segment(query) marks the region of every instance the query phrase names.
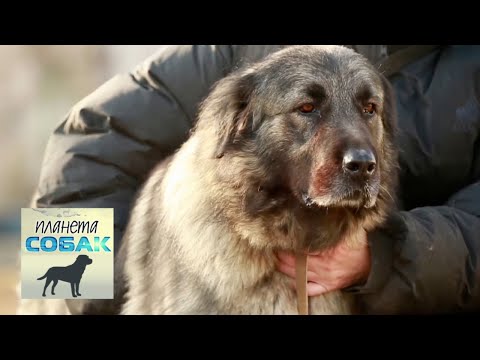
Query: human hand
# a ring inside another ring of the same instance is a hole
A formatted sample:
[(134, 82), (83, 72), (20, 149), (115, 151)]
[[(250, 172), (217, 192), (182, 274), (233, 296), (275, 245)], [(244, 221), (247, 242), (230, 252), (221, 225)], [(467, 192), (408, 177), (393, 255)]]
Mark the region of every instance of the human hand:
[[(344, 239), (335, 247), (320, 253), (308, 254), (307, 279), (307, 292), (309, 296), (317, 296), (328, 292), (342, 289), (366, 281), (370, 272), (371, 264), (371, 257), (367, 239), (367, 233), (362, 229), (354, 236), (360, 236), (355, 241), (356, 246), (348, 245), (351, 243), (350, 239)], [(277, 255), (278, 259), (277, 266), (278, 270), (293, 279), (292, 286), (295, 287), (295, 255), (287, 252), (279, 252)]]

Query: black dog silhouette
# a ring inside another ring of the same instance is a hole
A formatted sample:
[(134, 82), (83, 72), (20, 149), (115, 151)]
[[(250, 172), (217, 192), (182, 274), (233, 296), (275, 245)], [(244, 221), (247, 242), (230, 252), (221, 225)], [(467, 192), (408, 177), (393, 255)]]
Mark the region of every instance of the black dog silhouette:
[(79, 292), (79, 285), (83, 274), (87, 265), (92, 264), (93, 260), (86, 255), (79, 255), (73, 264), (65, 267), (52, 267), (41, 277), (36, 280), (40, 280), (47, 279), (45, 285), (42, 296), (44, 297), (46, 296), (45, 292), (49, 284), (53, 281), (53, 283), (51, 291), (52, 295), (55, 295), (54, 290), (59, 280), (69, 282), (71, 286), (72, 295), (73, 297), (82, 296)]

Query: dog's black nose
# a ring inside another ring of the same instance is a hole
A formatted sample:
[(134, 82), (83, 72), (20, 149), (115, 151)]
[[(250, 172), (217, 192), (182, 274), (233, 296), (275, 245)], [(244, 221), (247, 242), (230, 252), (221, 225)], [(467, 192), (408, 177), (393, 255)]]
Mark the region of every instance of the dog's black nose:
[(351, 177), (365, 180), (372, 176), (375, 172), (376, 168), (376, 162), (374, 154), (370, 150), (362, 149), (350, 149), (345, 152), (343, 159), (343, 168), (346, 173)]

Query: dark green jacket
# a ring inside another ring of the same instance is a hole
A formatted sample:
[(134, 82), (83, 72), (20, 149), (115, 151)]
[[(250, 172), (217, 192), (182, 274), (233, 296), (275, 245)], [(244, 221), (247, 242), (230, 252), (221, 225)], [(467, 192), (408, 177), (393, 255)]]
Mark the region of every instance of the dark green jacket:
[[(400, 73), (390, 78), (397, 95), (400, 128), (401, 210), (390, 219), (386, 228), (369, 235), (373, 260), (370, 278), (364, 286), (345, 290), (357, 292), (369, 313), (411, 313), (446, 312), (480, 309), (480, 46), (452, 46), (439, 49), (406, 66)], [(52, 135), (47, 148), (37, 191), (32, 205), (38, 207), (113, 207), (115, 211), (115, 245), (118, 249), (135, 193), (154, 164), (179, 147), (187, 138), (200, 102), (208, 93), (215, 82), (246, 61), (256, 60), (280, 47), (272, 45), (236, 45), (200, 46), (171, 46), (163, 49), (140, 65), (132, 72), (116, 76), (73, 107), (66, 118)]]

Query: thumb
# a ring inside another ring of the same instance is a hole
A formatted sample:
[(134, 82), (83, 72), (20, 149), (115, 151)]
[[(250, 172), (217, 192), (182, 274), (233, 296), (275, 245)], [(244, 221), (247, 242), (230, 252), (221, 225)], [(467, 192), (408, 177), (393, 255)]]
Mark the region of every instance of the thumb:
[(308, 282), (307, 285), (307, 290), (308, 296), (318, 296), (326, 293), (331, 291), (332, 289), (322, 284), (312, 282)]

